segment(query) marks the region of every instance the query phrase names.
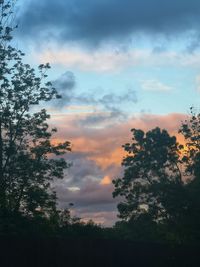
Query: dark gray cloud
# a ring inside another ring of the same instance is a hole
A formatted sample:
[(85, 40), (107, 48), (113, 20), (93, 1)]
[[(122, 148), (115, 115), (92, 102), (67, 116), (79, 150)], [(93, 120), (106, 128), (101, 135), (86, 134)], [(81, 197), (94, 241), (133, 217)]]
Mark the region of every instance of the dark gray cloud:
[(90, 127), (94, 125), (94, 126), (105, 123), (106, 122), (114, 124), (116, 124), (116, 119), (118, 122), (125, 121), (123, 120), (127, 119), (127, 114), (119, 109), (118, 109), (105, 113), (95, 113), (90, 114), (81, 120), (79, 120), (79, 124), (83, 126)]
[(117, 212), (117, 204), (119, 201), (119, 199), (114, 199), (112, 196), (113, 189), (113, 185), (101, 185), (100, 183), (92, 181), (85, 181), (84, 185), (79, 190), (73, 191), (69, 189), (63, 184), (57, 185), (56, 188), (57, 193), (59, 202), (59, 207), (63, 209), (69, 207), (69, 203), (73, 203), (74, 205), (72, 209), (75, 215), (83, 219), (87, 218), (91, 218), (98, 222), (98, 217), (103, 217), (103, 221), (105, 222), (105, 225), (113, 225), (117, 218), (116, 216)]
[(85, 41), (92, 44), (100, 42), (106, 39), (127, 38), (133, 33), (139, 31), (151, 33), (177, 34), (178, 32), (183, 33), (188, 30), (195, 30), (199, 31), (200, 9), (200, 1), (196, 0), (118, 0), (66, 0), (41, 0), (32, 0), (25, 4), (19, 20), (20, 22), (21, 34), (25, 36), (33, 37), (45, 35), (46, 38), (56, 38), (61, 41)]
[(106, 175), (108, 175), (113, 179), (117, 177), (118, 176), (122, 175), (122, 167), (114, 164), (111, 164), (104, 168), (103, 168), (99, 165), (93, 160), (89, 158), (97, 156), (103, 152), (98, 150), (97, 151), (79, 152), (73, 152), (73, 143), (72, 146), (72, 152), (67, 154), (66, 155), (66, 160), (72, 164), (70, 168), (67, 171), (66, 175), (65, 182), (68, 187), (73, 186), (81, 187), (84, 186), (85, 188), (85, 184), (100, 182)]
[[(79, 190), (74, 191), (70, 190), (62, 185), (61, 187), (57, 187), (57, 189), (59, 200), (62, 206), (65, 206), (72, 201), (77, 208), (90, 206), (92, 210), (94, 205), (95, 206), (99, 206), (98, 210), (110, 210), (110, 204), (115, 204), (115, 208), (116, 206), (116, 199), (113, 199), (112, 194), (112, 193), (114, 189), (112, 185), (102, 185), (99, 183), (95, 182), (87, 181), (81, 189)], [(113, 206), (112, 209), (114, 208)]]
[[(65, 180), (57, 181), (54, 185), (54, 189), (56, 190), (58, 198), (58, 206), (63, 209), (69, 208), (69, 203), (73, 203), (74, 205), (72, 209), (75, 215), (83, 219), (87, 218), (91, 218), (96, 221), (98, 221), (100, 217), (104, 221), (105, 225), (113, 225), (116, 220), (117, 208), (117, 204), (120, 200), (112, 198), (112, 193), (115, 187), (111, 184), (103, 185), (100, 183), (102, 179), (105, 175), (110, 175), (110, 177), (115, 178), (122, 173), (122, 168), (115, 165), (110, 165), (106, 168), (102, 168), (97, 166), (96, 162), (87, 158), (88, 153), (73, 152), (67, 155), (67, 160), (72, 162), (73, 164), (66, 174)], [(94, 153), (93, 151), (88, 154)]]
[(107, 111), (105, 113), (101, 112), (95, 112), (89, 115), (83, 119), (79, 121), (82, 125), (89, 126), (100, 124), (105, 122), (109, 122), (116, 123), (116, 119), (118, 122), (122, 121), (128, 118), (128, 114), (123, 110), (123, 106), (130, 105), (137, 103), (136, 91), (132, 90), (128, 90), (126, 93), (126, 91), (120, 95), (117, 95), (112, 93), (103, 95), (104, 96), (98, 97), (94, 95), (96, 94), (78, 96), (78, 95), (74, 96), (74, 101), (86, 105), (93, 105), (101, 107), (105, 111)]
[(137, 101), (136, 92), (133, 90), (128, 90), (128, 92), (126, 92), (122, 95), (107, 94), (103, 96), (103, 97), (98, 100), (100, 104), (101, 104), (107, 108), (107, 109), (112, 111), (116, 111), (115, 107), (117, 106), (115, 105), (122, 105), (124, 103), (136, 103)]
[(52, 85), (56, 88), (57, 92), (62, 96), (62, 98), (58, 100), (55, 100), (54, 103), (52, 101), (51, 105), (53, 104), (56, 106), (62, 107), (69, 103), (71, 100), (71, 96), (76, 84), (75, 75), (70, 71), (66, 71), (66, 72), (59, 77), (59, 78), (54, 81), (52, 81)]
[(75, 84), (75, 77), (73, 73), (70, 71), (65, 72), (62, 76), (61, 74), (61, 77), (53, 82), (53, 84), (59, 91), (61, 93), (65, 94), (66, 91), (70, 91), (74, 88)]
[(82, 186), (87, 180), (98, 179), (100, 180), (103, 176), (104, 175), (101, 168), (98, 166), (96, 164), (93, 160), (90, 160), (87, 158), (89, 153), (73, 152), (73, 143), (72, 145), (72, 153), (68, 154), (66, 159), (70, 162), (72, 162), (72, 166), (69, 168), (67, 176), (68, 186), (72, 185), (75, 186)]
[[(72, 201), (76, 206), (76, 208), (86, 208), (87, 210), (89, 206), (91, 211), (92, 206), (98, 206), (98, 211), (109, 211), (112, 205), (112, 210), (115, 210), (116, 206), (116, 199), (113, 199), (112, 194), (114, 187), (112, 184), (100, 184), (105, 176), (109, 176), (111, 180), (121, 176), (123, 173), (123, 168), (119, 165), (111, 163), (106, 166), (102, 166), (98, 164), (95, 160), (89, 158), (98, 158), (98, 156), (102, 156), (104, 151), (107, 149), (112, 151), (112, 145), (108, 148), (102, 146), (98, 147), (94, 150), (78, 151), (73, 152), (74, 148), (72, 143), (72, 152), (66, 154), (65, 157), (66, 161), (72, 163), (71, 167), (66, 171), (65, 178), (62, 180), (57, 180), (54, 185), (56, 190), (58, 194), (59, 205), (62, 207), (66, 207)], [(69, 188), (80, 188), (74, 191)], [(114, 145), (116, 146), (116, 141), (113, 141)]]

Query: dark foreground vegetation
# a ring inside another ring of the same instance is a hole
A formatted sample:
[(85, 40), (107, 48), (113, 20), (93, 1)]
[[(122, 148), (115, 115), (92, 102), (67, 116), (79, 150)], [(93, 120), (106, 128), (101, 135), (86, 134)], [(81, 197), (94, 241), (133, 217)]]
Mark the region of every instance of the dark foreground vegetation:
[(70, 145), (68, 141), (56, 144), (51, 141), (57, 129), (49, 129), (47, 121), (50, 117), (44, 108), (40, 110), (39, 105), (60, 97), (51, 83), (45, 81), (49, 65), (40, 65), (37, 71), (23, 63), (23, 53), (11, 45), (12, 41), (14, 0), (0, 0), (0, 173), (0, 266), (4, 267), (9, 266), (60, 266), (181, 266), (199, 266), (200, 224), (200, 114), (192, 108), (190, 116), (186, 121), (182, 122), (179, 132), (185, 140), (183, 145), (178, 144), (176, 137), (170, 135), (167, 131), (156, 128), (145, 133), (139, 129), (132, 129), (133, 137), (131, 142), (124, 145), (127, 155), (122, 162), (124, 169), (124, 176), (113, 181), (115, 188), (112, 197), (120, 197), (118, 208), (120, 221), (111, 228), (102, 228), (91, 221), (84, 223), (78, 218), (71, 217), (69, 210), (59, 210), (57, 206), (58, 201), (53, 185), (56, 180), (64, 178), (64, 171), (71, 165), (61, 156), (70, 151)]
[(81, 266), (139, 266), (198, 266), (200, 258), (199, 253), (199, 244), (198, 240), (194, 241), (185, 240), (185, 243), (180, 243), (174, 240), (179, 236), (176, 229), (159, 228), (158, 224), (153, 227), (146, 218), (142, 221), (133, 224), (124, 222), (118, 223), (112, 228), (103, 228), (95, 224), (91, 221), (86, 224), (82, 223), (77, 219), (73, 221), (60, 225), (60, 226), (53, 221), (37, 218), (27, 219), (16, 215), (12, 218), (10, 214), (10, 217), (1, 221), (1, 227), (3, 226), (0, 238), (0, 253), (1, 257), (0, 262), (1, 266), (31, 266), (35, 267), (39, 266), (43, 267), (48, 266), (57, 267), (71, 266), (69, 267)]
[(0, 240), (1, 257), (0, 264), (5, 267), (17, 266), (42, 267), (60, 267), (93, 266), (98, 267), (107, 266), (111, 267), (118, 266), (153, 266), (151, 267), (158, 266), (183, 266), (181, 267), (199, 266), (199, 246), (172, 246), (164, 244), (143, 242), (137, 242), (113, 240), (101, 239), (82, 239), (78, 238), (74, 239), (54, 238), (31, 238), (7, 238), (7, 237)]

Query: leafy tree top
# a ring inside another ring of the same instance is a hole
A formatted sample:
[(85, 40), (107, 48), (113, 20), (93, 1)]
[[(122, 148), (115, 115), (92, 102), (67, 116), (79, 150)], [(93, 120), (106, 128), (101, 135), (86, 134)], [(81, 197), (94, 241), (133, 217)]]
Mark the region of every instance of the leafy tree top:
[[(56, 204), (56, 193), (51, 190), (51, 183), (57, 178), (63, 178), (65, 168), (70, 167), (61, 155), (70, 150), (70, 143), (67, 141), (53, 146), (51, 141), (52, 135), (58, 130), (49, 128), (47, 121), (51, 116), (43, 109), (39, 110), (39, 104), (49, 101), (55, 98), (60, 98), (56, 90), (49, 81), (46, 81), (47, 76), (46, 72), (50, 68), (49, 64), (43, 64), (39, 66), (37, 72), (28, 64), (23, 63), (24, 53), (10, 45), (13, 28), (11, 23), (13, 10), (15, 1), (0, 1), (0, 107), (0, 208), (12, 211), (21, 212), (31, 215), (38, 213), (46, 214), (55, 210)], [(38, 112), (33, 112), (33, 106), (37, 106)]]
[(124, 150), (128, 152), (127, 156), (123, 159), (122, 164), (124, 167), (124, 176), (113, 181), (115, 188), (113, 195), (115, 197), (120, 196), (124, 199), (118, 206), (120, 214), (119, 216), (124, 219), (128, 219), (139, 216), (139, 214), (149, 211), (155, 219), (164, 216), (165, 210), (162, 202), (160, 193), (158, 192), (160, 185), (166, 185), (175, 184), (182, 185), (182, 176), (179, 167), (179, 145), (176, 140), (176, 137), (170, 136), (168, 132), (157, 127), (145, 133), (144, 131), (137, 129), (133, 129), (131, 130), (133, 134), (132, 143), (128, 143), (123, 146)]

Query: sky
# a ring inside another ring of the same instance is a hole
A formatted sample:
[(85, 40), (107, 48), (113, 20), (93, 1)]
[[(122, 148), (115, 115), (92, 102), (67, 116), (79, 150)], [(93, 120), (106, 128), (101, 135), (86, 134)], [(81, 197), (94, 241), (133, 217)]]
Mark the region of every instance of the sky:
[(15, 33), (14, 44), (26, 53), (25, 61), (35, 67), (40, 64), (48, 62), (52, 65), (48, 78), (62, 96), (62, 100), (56, 100), (45, 106), (51, 115), (50, 125), (58, 127), (58, 133), (54, 139), (59, 140), (69, 140), (72, 145), (72, 152), (65, 156), (67, 161), (72, 162), (72, 166), (66, 172), (65, 178), (54, 185), (59, 198), (59, 207), (66, 208), (72, 201), (74, 205), (71, 209), (72, 214), (79, 216), (84, 220), (92, 219), (96, 222), (106, 226), (112, 225), (117, 219), (117, 211), (116, 207), (119, 199), (112, 199), (113, 186), (111, 181), (116, 178), (124, 176), (121, 164), (124, 154), (122, 145), (131, 140), (131, 128), (140, 128), (146, 131), (157, 126), (167, 129), (172, 134), (177, 134), (178, 128), (181, 122), (188, 115), (191, 105), (199, 109), (200, 99), (200, 0), (194, 0), (65, 0), (18, 0), (16, 17), (18, 28)]

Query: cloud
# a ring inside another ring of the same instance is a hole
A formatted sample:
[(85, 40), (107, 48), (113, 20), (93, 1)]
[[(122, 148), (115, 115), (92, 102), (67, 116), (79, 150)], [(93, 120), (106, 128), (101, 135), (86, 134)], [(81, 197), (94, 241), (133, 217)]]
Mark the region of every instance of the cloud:
[(52, 65), (56, 64), (69, 69), (74, 68), (81, 71), (90, 71), (98, 73), (118, 73), (122, 70), (130, 68), (136, 68), (140, 66), (147, 67), (161, 67), (165, 66), (176, 67), (188, 67), (192, 68), (199, 67), (200, 57), (199, 51), (195, 51), (192, 53), (183, 52), (183, 51), (166, 50), (162, 48), (155, 47), (153, 51), (150, 49), (131, 49), (128, 51), (124, 51), (116, 53), (115, 51), (111, 50), (104, 51), (100, 49), (93, 53), (78, 49), (79, 48), (68, 48), (68, 46), (60, 49), (55, 47), (47, 51), (44, 49), (39, 52), (31, 54), (33, 58), (37, 58), (38, 62), (42, 63), (44, 62), (48, 62)]
[(70, 71), (68, 71), (63, 74), (62, 74), (60, 78), (54, 81), (53, 84), (57, 89), (59, 92), (64, 93), (67, 91), (73, 91), (71, 90), (75, 87), (75, 83), (76, 83), (74, 74)]
[(120, 70), (123, 66), (136, 65), (138, 64), (138, 60), (145, 60), (148, 55), (147, 52), (136, 50), (130, 52), (126, 51), (120, 51), (116, 52), (115, 50), (108, 51), (98, 50), (92, 53), (87, 51), (81, 50), (76, 47), (73, 48), (69, 46), (60, 48), (54, 47), (48, 50), (45, 48), (40, 51), (34, 54), (33, 57), (38, 59), (38, 61), (43, 62), (48, 62), (52, 64), (59, 64), (65, 67), (70, 68), (68, 67), (79, 69), (83, 71), (94, 71), (99, 73), (102, 72), (108, 72)]
[(102, 179), (107, 175), (112, 178), (119, 175), (120, 164), (124, 155), (122, 145), (131, 140), (131, 128), (138, 128), (146, 131), (153, 128), (158, 127), (166, 129), (172, 134), (177, 135), (181, 122), (186, 118), (185, 114), (174, 113), (166, 115), (156, 115), (144, 114), (136, 115), (128, 120), (118, 123), (110, 125), (106, 125), (100, 128), (96, 127), (92, 128), (88, 127), (82, 127), (82, 123), (80, 123), (87, 114), (70, 114), (72, 115), (64, 114), (59, 116), (53, 115), (51, 120), (52, 126), (56, 126), (58, 128), (58, 132), (56, 136), (57, 140), (70, 140), (72, 144), (72, 152), (68, 156), (70, 161), (74, 162), (74, 167), (72, 166), (70, 175), (74, 176), (75, 181), (78, 182), (82, 180), (86, 177), (91, 180), (91, 177), (96, 177), (97, 180)]
[(73, 73), (71, 71), (67, 71), (59, 77), (59, 78), (52, 82), (53, 87), (55, 87), (57, 91), (62, 97), (61, 99), (52, 101), (51, 105), (54, 105), (58, 107), (61, 107), (65, 106), (71, 102), (71, 95), (74, 90), (76, 83), (75, 77)]
[(126, 91), (119, 95), (113, 93), (105, 94), (101, 96), (97, 96), (96, 94), (89, 94), (85, 93), (84, 96), (82, 93), (81, 95), (74, 93), (75, 94), (71, 96), (71, 102), (75, 102), (81, 104), (101, 106), (106, 110), (114, 112), (116, 112), (119, 110), (119, 106), (123, 104), (130, 103), (136, 103), (137, 101), (136, 93), (135, 90), (132, 89), (132, 90), (129, 89), (126, 93)]
[(190, 53), (194, 53), (199, 47), (200, 39), (200, 32), (198, 31), (192, 31), (192, 32), (189, 37), (190, 39), (186, 47), (186, 51)]
[[(131, 89), (124, 91), (119, 95), (112, 93), (106, 93), (102, 95), (98, 96), (97, 94), (93, 93), (88, 93), (80, 94), (76, 89), (76, 81), (75, 76), (72, 72), (68, 71), (54, 81), (52, 81), (52, 85), (56, 88), (57, 92), (63, 97), (61, 99), (57, 99), (51, 102), (51, 106), (58, 109), (65, 107), (76, 106), (88, 106), (93, 107), (92, 117), (90, 113), (86, 118), (84, 118), (82, 123), (86, 124), (91, 125), (95, 122), (99, 122), (99, 123), (103, 122), (107, 120), (110, 121), (113, 119), (117, 119), (119, 120), (124, 119), (128, 116), (126, 114), (120, 106), (124, 106), (122, 105), (137, 103), (137, 99), (135, 90)], [(101, 112), (97, 111), (100, 110)]]
[(103, 179), (102, 179), (100, 184), (103, 185), (108, 185), (112, 183), (110, 182), (112, 182), (110, 177), (107, 175), (106, 176), (105, 175)]
[[(105, 124), (112, 125), (128, 119), (128, 115), (126, 111), (123, 109), (123, 104), (125, 107), (128, 105), (136, 104), (137, 102), (136, 92), (133, 90), (129, 90), (120, 95), (112, 94), (114, 93), (105, 94), (101, 97), (97, 97), (94, 95), (74, 96), (74, 101), (78, 101), (79, 103), (92, 105), (96, 106), (96, 110), (89, 114), (80, 120), (80, 124), (84, 127), (101, 126), (101, 125), (105, 126)], [(99, 112), (98, 110), (98, 106), (100, 110)]]
[(123, 103), (127, 103), (127, 102), (131, 103), (135, 103), (137, 102), (136, 93), (134, 90), (130, 90), (129, 88), (128, 92), (126, 92), (122, 95), (107, 94), (105, 95), (101, 98), (98, 101), (103, 105), (109, 110), (115, 111), (115, 105), (122, 105)]
[(113, 225), (117, 218), (116, 216), (117, 212), (116, 208), (117, 204), (117, 200), (112, 198), (112, 193), (114, 189), (111, 184), (103, 185), (99, 183), (92, 181), (86, 181), (83, 186), (83, 187), (78, 190), (71, 190), (62, 184), (57, 185), (55, 188), (58, 194), (59, 202), (59, 208), (69, 208), (69, 203), (73, 203), (74, 205), (71, 211), (73, 215), (79, 216), (82, 220), (87, 221), (92, 218), (96, 223), (100, 223), (106, 225)]
[(163, 34), (167, 36), (175, 36), (179, 33), (181, 34), (187, 31), (194, 30), (199, 30), (200, 2), (195, 0), (171, 0), (167, 1), (153, 0), (108, 0), (93, 0), (95, 1), (85, 0), (83, 4), (82, 0), (66, 0), (48, 1), (50, 0), (36, 1), (32, 0), (24, 4), (22, 13), (20, 18), (20, 22), (22, 30), (21, 35), (32, 37), (45, 35), (47, 40), (53, 37), (62, 42), (71, 41), (83, 41), (94, 45), (102, 41), (110, 39), (127, 39), (132, 33), (143, 32), (152, 34)]
[[(73, 163), (72, 167), (68, 170), (64, 179), (56, 183), (55, 188), (58, 194), (60, 208), (67, 208), (70, 202), (74, 202), (73, 212), (86, 220), (92, 218), (97, 222), (102, 222), (106, 225), (112, 225), (116, 219), (116, 207), (119, 199), (112, 199), (113, 186), (111, 182), (114, 178), (122, 177), (123, 173), (123, 169), (121, 165), (122, 160), (125, 155), (122, 145), (131, 141), (131, 128), (138, 128), (146, 131), (157, 126), (167, 129), (172, 135), (177, 135), (178, 129), (182, 121), (186, 118), (185, 114), (152, 115), (148, 114), (144, 114), (136, 115), (125, 122), (118, 123), (111, 126), (108, 125), (103, 128), (92, 128), (84, 127), (78, 122), (88, 115), (84, 114), (74, 114), (68, 115), (64, 114), (60, 114), (52, 116), (52, 126), (57, 126), (59, 130), (56, 137), (59, 141), (68, 140), (72, 141), (72, 152), (66, 155), (66, 160)], [(178, 140), (181, 140), (178, 135)]]
[[(59, 116), (52, 116), (52, 122), (58, 129), (57, 138), (61, 140), (69, 140), (73, 143), (72, 150), (73, 152), (70, 157), (73, 162), (74, 157), (78, 157), (79, 160), (83, 160), (85, 158), (89, 159), (95, 162), (102, 168), (110, 166), (113, 164), (120, 165), (121, 160), (123, 156), (123, 151), (121, 147), (123, 144), (131, 140), (131, 128), (137, 128), (145, 130), (145, 131), (153, 128), (158, 126), (167, 129), (172, 134), (177, 134), (178, 128), (180, 127), (181, 121), (185, 119), (185, 114), (174, 113), (166, 115), (156, 115), (144, 114), (136, 115), (128, 120), (118, 123), (99, 128), (82, 127), (82, 125), (78, 121), (82, 121), (84, 117), (87, 117), (87, 114), (83, 114), (67, 115), (61, 114), (59, 118)], [(73, 156), (73, 153), (79, 153), (78, 155)]]
[(79, 187), (83, 185), (86, 181), (92, 181), (101, 180), (102, 176), (102, 171), (100, 167), (91, 159), (86, 155), (88, 154), (81, 151), (71, 151), (73, 152), (69, 154), (71, 155), (67, 155), (67, 160), (72, 163), (72, 165), (69, 169), (67, 174), (68, 180), (68, 186), (75, 186)]
[(196, 88), (199, 93), (200, 93), (200, 76), (199, 74), (196, 78)]
[(127, 119), (128, 117), (128, 115), (124, 112), (119, 109), (116, 109), (115, 107), (115, 111), (112, 107), (113, 110), (109, 112), (94, 112), (89, 114), (81, 119), (79, 122), (84, 127), (105, 127), (105, 125), (112, 125), (117, 123), (117, 124)]
[(157, 80), (152, 79), (150, 80), (146, 80), (141, 82), (141, 85), (143, 89), (147, 91), (164, 92), (168, 92), (172, 90), (173, 89), (172, 87), (162, 83), (161, 82)]
[(112, 184), (104, 185), (94, 182), (90, 181), (86, 181), (80, 190), (73, 191), (66, 188), (61, 185), (60, 190), (57, 186), (57, 192), (58, 190), (60, 196), (59, 197), (61, 205), (65, 205), (70, 202), (71, 202), (79, 208), (79, 207), (83, 207), (84, 208), (90, 206), (92, 210), (94, 206), (100, 206), (98, 210), (102, 210), (102, 208), (101, 207), (107, 204), (112, 204), (117, 202), (112, 197), (112, 192), (114, 189)]
[[(121, 146), (127, 142), (130, 142), (131, 138), (131, 128), (137, 128), (147, 130), (158, 127), (167, 129), (171, 134), (177, 134), (179, 128), (182, 120), (183, 121), (187, 115), (175, 113), (174, 114), (164, 115), (154, 115), (146, 114), (136, 115), (128, 120), (117, 124), (110, 125), (100, 128), (84, 127), (78, 122), (88, 115), (83, 114), (77, 115), (72, 115), (52, 116), (52, 125), (58, 127), (58, 132), (56, 138), (60, 140), (70, 140), (72, 144), (72, 153), (68, 156), (70, 161), (74, 162), (74, 166), (72, 166), (70, 175), (74, 176), (75, 181), (80, 181), (87, 176), (91, 180), (91, 176), (96, 177), (97, 180), (102, 179), (107, 175), (112, 178), (119, 175), (120, 164), (124, 155), (124, 152)], [(95, 163), (98, 167), (94, 167)], [(113, 170), (116, 169), (116, 172)], [(77, 163), (75, 163), (76, 159)]]

